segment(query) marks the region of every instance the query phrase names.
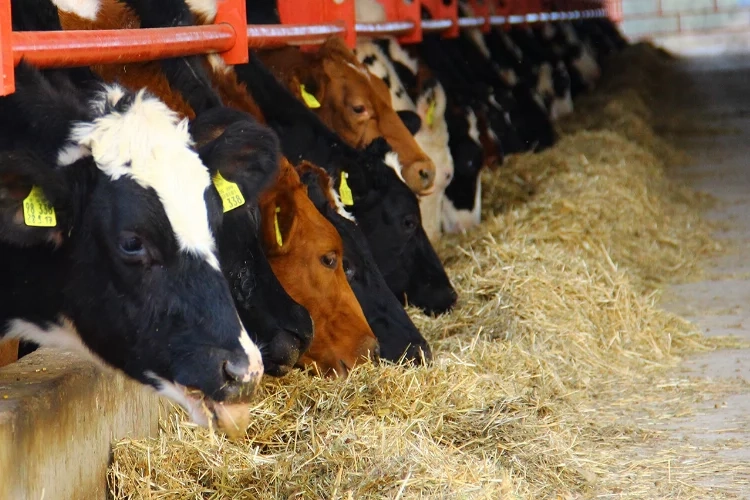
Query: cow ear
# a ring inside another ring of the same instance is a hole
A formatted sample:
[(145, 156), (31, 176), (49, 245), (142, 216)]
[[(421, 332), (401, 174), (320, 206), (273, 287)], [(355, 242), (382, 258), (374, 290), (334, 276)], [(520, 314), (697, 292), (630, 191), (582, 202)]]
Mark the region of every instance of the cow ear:
[(418, 114), (412, 111), (406, 110), (400, 110), (402, 111), (397, 111), (397, 113), (406, 127), (412, 135), (416, 135), (420, 129), (422, 125), (422, 120)]
[[(237, 183), (246, 201), (255, 200), (268, 185), (277, 172), (280, 154), (278, 137), (271, 129), (250, 120), (240, 120), (232, 123), (221, 131), (213, 131), (214, 138), (204, 143), (198, 150), (199, 156), (214, 178), (218, 178), (217, 173), (227, 181)], [(207, 132), (206, 130), (197, 130), (193, 133), (199, 136)]]
[(0, 152), (0, 241), (18, 246), (31, 246), (50, 242), (57, 245), (61, 244), (67, 231), (65, 225), (70, 211), (67, 206), (70, 198), (65, 175), (51, 165), (47, 165), (42, 159), (30, 152), (17, 150)]
[(287, 191), (283, 191), (274, 196), (264, 200), (260, 205), (262, 216), (262, 226), (263, 244), (266, 254), (270, 257), (287, 254), (291, 247), (291, 242), (297, 229), (297, 206), (292, 193)]

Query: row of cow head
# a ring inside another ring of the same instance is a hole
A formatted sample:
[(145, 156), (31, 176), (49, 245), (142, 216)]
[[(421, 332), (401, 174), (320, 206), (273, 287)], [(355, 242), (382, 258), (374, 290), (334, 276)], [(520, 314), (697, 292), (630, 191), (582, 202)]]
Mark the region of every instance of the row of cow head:
[[(183, 404), (202, 424), (212, 417), (226, 427), (230, 405), (245, 402), (263, 373), (282, 376), (293, 366), (313, 366), (322, 374), (343, 375), (365, 357), (426, 362), (432, 356), (428, 345), (402, 307), (406, 299), (432, 313), (443, 313), (454, 305), (457, 296), (421, 227), (417, 196), (388, 164), (400, 163), (391, 143), (377, 133), (353, 146), (306, 107), (254, 57), (245, 69), (262, 86), (260, 104), (269, 94), (299, 105), (267, 117), (253, 94), (229, 69), (212, 64), (210, 58), (188, 58), (126, 68), (40, 72), (22, 64), (18, 70), (18, 91), (0, 104), (7, 131), (2, 148), (6, 160), (0, 165), (3, 265), (13, 278), (4, 285), (0, 335), (83, 350)], [(131, 2), (141, 20), (117, 2), (102, 5), (94, 22), (71, 14), (60, 16), (66, 28), (103, 28), (102, 23), (142, 21), (161, 24), (164, 5)], [(15, 29), (49, 29), (49, 6), (36, 1), (33, 9), (16, 8)], [(296, 158), (288, 152), (309, 135), (319, 146)], [(423, 157), (413, 160), (423, 190), (431, 163)], [(45, 227), (37, 227), (24, 218), (45, 216)], [(399, 135), (414, 140), (395, 112), (391, 111), (403, 129)], [(297, 133), (298, 118), (309, 125), (308, 131)], [(99, 77), (119, 83), (103, 86)]]
[[(101, 66), (43, 73), (23, 65), (18, 70), (18, 93), (0, 100), (4, 136), (0, 151), (0, 259), (11, 280), (3, 285), (0, 336), (20, 337), (37, 343), (77, 347), (184, 405), (199, 423), (215, 420), (225, 429), (242, 422), (232, 408), (243, 408), (263, 373), (280, 377), (295, 367), (311, 367), (322, 375), (342, 376), (365, 358), (423, 363), (431, 360), (431, 349), (402, 307), (409, 302), (430, 314), (446, 313), (458, 299), (424, 228), (431, 209), (445, 212), (442, 195), (478, 216), (479, 172), (489, 151), (497, 155), (551, 142), (520, 102), (525, 97), (547, 121), (550, 111), (524, 86), (503, 94), (493, 83), (473, 87), (450, 73), (457, 67), (487, 78), (472, 65), (456, 65), (470, 48), (429, 38), (410, 55), (393, 41), (380, 42), (371, 61), (362, 46), (357, 56), (334, 37), (313, 53), (290, 48), (253, 53), (248, 64), (226, 67), (217, 56), (195, 56), (142, 64)], [(14, 30), (150, 28), (212, 22), (217, 9), (214, 1), (91, 0), (73, 5), (61, 0), (14, 1)], [(275, 15), (270, 8), (248, 4), (249, 21)], [(381, 75), (372, 62), (389, 62)], [(514, 112), (531, 122), (524, 130)], [(469, 225), (454, 217), (456, 227)]]

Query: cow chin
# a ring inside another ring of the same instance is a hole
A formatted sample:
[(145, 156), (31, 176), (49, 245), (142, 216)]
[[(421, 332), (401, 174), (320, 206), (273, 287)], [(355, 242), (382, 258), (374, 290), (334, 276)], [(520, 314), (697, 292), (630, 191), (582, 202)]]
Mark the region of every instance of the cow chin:
[(216, 401), (208, 397), (200, 390), (187, 387), (175, 382), (170, 382), (150, 372), (146, 376), (159, 394), (178, 404), (186, 410), (192, 422), (203, 427), (213, 427), (217, 428), (232, 438), (242, 436), (250, 423), (250, 404), (246, 402), (232, 403)]

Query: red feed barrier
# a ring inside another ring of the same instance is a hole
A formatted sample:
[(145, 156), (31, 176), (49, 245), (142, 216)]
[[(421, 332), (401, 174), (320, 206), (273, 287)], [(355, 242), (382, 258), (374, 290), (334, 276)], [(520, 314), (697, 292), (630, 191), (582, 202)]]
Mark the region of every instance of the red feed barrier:
[[(469, 0), (476, 16), (460, 18), (457, 0), (446, 6), (442, 0), (377, 0), (383, 5), (387, 20), (381, 23), (355, 23), (354, 0), (342, 0), (338, 3), (328, 0), (277, 0), (282, 25), (245, 25), (245, 0), (221, 0), (214, 25), (172, 28), (50, 32), (12, 32), (10, 0), (0, 0), (0, 69), (2, 76), (1, 96), (15, 91), (13, 67), (22, 59), (40, 67), (68, 67), (97, 64), (135, 62), (206, 53), (219, 53), (229, 65), (248, 61), (248, 48), (270, 48), (292, 43), (307, 46), (318, 44), (331, 35), (343, 36), (350, 46), (354, 45), (357, 36), (397, 36), (402, 43), (418, 43), (424, 33), (440, 33), (447, 38), (457, 37), (461, 28), (480, 28), (485, 31), (495, 26), (609, 16), (617, 20), (621, 14), (621, 0)], [(422, 5), (431, 13), (433, 19), (421, 21), (419, 14)]]

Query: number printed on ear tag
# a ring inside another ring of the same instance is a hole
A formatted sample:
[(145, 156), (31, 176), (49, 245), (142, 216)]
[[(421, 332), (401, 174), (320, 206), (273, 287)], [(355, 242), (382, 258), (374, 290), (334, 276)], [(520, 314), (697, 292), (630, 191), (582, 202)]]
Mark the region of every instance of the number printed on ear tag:
[(301, 93), (303, 100), (308, 107), (313, 109), (322, 107), (320, 103), (314, 95), (306, 91), (305, 85), (301, 83), (300, 87)]
[(39, 186), (33, 186), (28, 196), (24, 199), (23, 204), (24, 221), (27, 226), (34, 227), (54, 227), (57, 225), (55, 209), (50, 204)]
[(342, 171), (341, 176), (341, 180), (339, 192), (342, 203), (346, 206), (350, 206), (354, 205), (353, 196), (352, 192), (349, 186), (347, 181), (348, 173)]
[(218, 171), (212, 179), (222, 201), (224, 214), (225, 213), (245, 204), (245, 200), (237, 184), (226, 180)]
[(283, 246), (283, 240), (279, 224), (278, 215), (280, 212), (280, 207), (277, 206), (275, 210), (274, 221), (274, 223), (276, 238), (279, 248)]

